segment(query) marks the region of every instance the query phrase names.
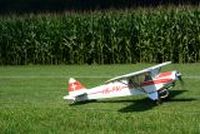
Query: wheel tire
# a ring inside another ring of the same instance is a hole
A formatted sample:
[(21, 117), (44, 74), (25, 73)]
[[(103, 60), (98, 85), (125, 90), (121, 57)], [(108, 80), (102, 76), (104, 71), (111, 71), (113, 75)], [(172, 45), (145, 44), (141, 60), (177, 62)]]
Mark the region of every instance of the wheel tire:
[(166, 89), (162, 89), (164, 90), (160, 90), (158, 93), (159, 95), (159, 98), (163, 99), (167, 99), (169, 95), (169, 91)]

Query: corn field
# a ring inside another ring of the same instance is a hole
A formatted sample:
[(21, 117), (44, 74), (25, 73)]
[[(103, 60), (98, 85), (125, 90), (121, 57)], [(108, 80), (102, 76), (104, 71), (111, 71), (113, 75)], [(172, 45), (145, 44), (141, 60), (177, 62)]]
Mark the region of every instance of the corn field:
[(83, 13), (79, 13), (51, 14), (40, 14), (38, 15), (30, 14), (18, 16), (16, 15), (4, 16), (0, 16), (0, 65), (16, 65), (39, 64), (104, 64), (137, 63), (147, 62), (150, 63), (156, 63), (170, 60), (176, 63), (191, 63), (200, 61), (200, 11), (198, 8), (184, 9), (164, 9), (144, 9), (120, 11), (109, 11), (105, 12), (101, 11)]
[(18, 13), (22, 14), (26, 12), (26, 13), (30, 13), (32, 12), (36, 13), (43, 12), (62, 12), (67, 10), (68, 11), (84, 11), (97, 10), (118, 9), (125, 9), (129, 8), (146, 7), (155, 7), (173, 5), (183, 5), (191, 5), (195, 6), (200, 4), (200, 0), (0, 0), (0, 14), (14, 13)]

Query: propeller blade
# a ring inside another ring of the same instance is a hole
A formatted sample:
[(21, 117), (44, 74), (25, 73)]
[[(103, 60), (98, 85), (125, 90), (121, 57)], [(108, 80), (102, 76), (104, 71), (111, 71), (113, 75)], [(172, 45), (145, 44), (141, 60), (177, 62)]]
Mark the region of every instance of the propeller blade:
[(178, 80), (179, 80), (181, 85), (184, 85), (184, 82), (182, 78), (182, 74), (181, 73), (177, 71), (176, 76)]
[(178, 75), (179, 82), (180, 80), (181, 85), (184, 85), (184, 79), (183, 81), (181, 74), (179, 77)]

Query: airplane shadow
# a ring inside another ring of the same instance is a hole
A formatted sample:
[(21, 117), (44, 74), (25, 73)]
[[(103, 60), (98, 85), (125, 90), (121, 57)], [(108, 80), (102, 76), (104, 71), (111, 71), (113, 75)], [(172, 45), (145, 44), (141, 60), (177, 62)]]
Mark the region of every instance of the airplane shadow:
[[(155, 103), (157, 102), (154, 102), (148, 98), (142, 98), (144, 99), (134, 100), (129, 100), (131, 99), (125, 100), (124, 99), (118, 100), (102, 100), (102, 101), (100, 100), (96, 101), (98, 100), (94, 100), (83, 102), (78, 102), (74, 104), (71, 104), (71, 106), (80, 105), (82, 105), (90, 103), (131, 103), (131, 105), (129, 105), (126, 107), (118, 110), (118, 111), (123, 113), (132, 112), (139, 112), (149, 110), (159, 105)], [(163, 103), (174, 102), (184, 102), (197, 100), (193, 98), (177, 98), (175, 97), (186, 92), (189, 92), (186, 90), (173, 90), (171, 91), (170, 92), (169, 98), (168, 98), (164, 100), (162, 100)]]
[[(139, 100), (135, 100), (134, 103), (126, 107), (119, 110), (118, 111), (123, 113), (132, 112), (139, 112), (149, 110), (155, 107), (156, 106), (158, 106), (158, 104), (157, 104), (148, 98), (146, 98)], [(186, 90), (172, 90), (174, 91), (170, 91), (170, 93), (169, 98), (168, 98), (164, 100), (162, 100), (163, 103), (174, 102), (180, 102), (193, 101), (197, 99), (192, 98), (174, 98), (177, 96), (186, 92), (189, 92)]]
[(83, 105), (90, 103), (96, 103), (98, 101), (96, 100), (87, 100), (89, 101), (78, 102), (70, 104), (69, 103), (70, 106)]

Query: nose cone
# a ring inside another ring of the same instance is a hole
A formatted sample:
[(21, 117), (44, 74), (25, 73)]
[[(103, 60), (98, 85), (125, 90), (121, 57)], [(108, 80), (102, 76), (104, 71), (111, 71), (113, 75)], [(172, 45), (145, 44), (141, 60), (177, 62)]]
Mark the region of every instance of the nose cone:
[(181, 73), (177, 71), (175, 74), (175, 75), (178, 80), (182, 79), (182, 74)]

